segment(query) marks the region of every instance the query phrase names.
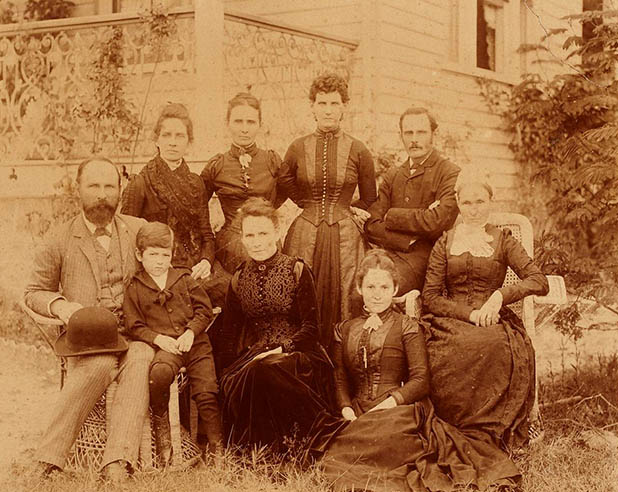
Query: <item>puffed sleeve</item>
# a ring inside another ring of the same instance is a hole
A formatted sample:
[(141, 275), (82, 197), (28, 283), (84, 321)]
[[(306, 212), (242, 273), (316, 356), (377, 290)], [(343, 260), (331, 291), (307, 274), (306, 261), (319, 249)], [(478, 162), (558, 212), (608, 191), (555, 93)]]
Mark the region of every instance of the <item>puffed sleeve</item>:
[(306, 351), (314, 349), (319, 341), (319, 323), (316, 293), (313, 276), (308, 266), (301, 262), (297, 262), (295, 268), (299, 275), (293, 309), (297, 312), (300, 325), (299, 329), (292, 338), (289, 346), (283, 347), (285, 352), (298, 351)]
[(360, 147), (358, 154), (358, 185), (360, 198), (351, 205), (367, 210), (376, 200), (377, 196), (374, 161), (371, 154), (364, 144), (360, 142), (356, 142)]
[(521, 280), (515, 284), (505, 286), (499, 289), (503, 297), (503, 305), (507, 305), (520, 300), (529, 295), (544, 295), (548, 293), (549, 289), (549, 285), (546, 277), (534, 263), (520, 243), (512, 235), (511, 231), (503, 231), (503, 245), (506, 264), (513, 269), (513, 270)]
[(448, 233), (444, 233), (440, 239), (435, 244), (430, 255), (426, 273), (425, 282), (422, 294), (423, 309), (437, 316), (453, 317), (469, 323), (470, 314), (473, 310), (473, 307), (464, 303), (454, 301), (445, 296), (447, 265), (447, 256), (446, 252)]
[(143, 209), (145, 198), (145, 183), (142, 174), (132, 175), (127, 186), (122, 195), (121, 213), (127, 215), (138, 217), (143, 217)]
[(394, 390), (391, 394), (396, 400), (398, 405), (405, 404), (410, 404), (420, 400), (429, 394), (429, 370), (428, 357), (423, 333), (420, 329), (417, 321), (408, 316), (404, 316), (402, 320), (402, 333), (403, 343), (406, 355), (408, 368), (408, 380), (401, 388)]
[(216, 187), (215, 183), (216, 177), (223, 164), (224, 155), (220, 153), (209, 159), (209, 160), (200, 174), (205, 187), (206, 202), (208, 202), (212, 196), (216, 191)]
[(281, 158), (277, 152), (273, 150), (268, 150), (269, 165), (270, 167), (271, 173), (277, 181), (276, 189), (276, 193), (273, 204), (273, 208), (278, 208), (286, 201), (288, 197), (286, 191), (283, 187), (279, 185), (279, 177), (282, 171), (282, 162)]
[(301, 148), (303, 143), (298, 140), (291, 144), (286, 153), (280, 169), (277, 181), (278, 193), (281, 193), (292, 200), (299, 206), (301, 206), (300, 196), (297, 185), (298, 154), (299, 150), (297, 148), (300, 144)]
[(334, 366), (334, 375), (336, 394), (336, 399), (338, 408), (342, 409), (345, 407), (351, 406), (351, 401), (348, 374), (343, 359), (344, 336), (343, 335), (345, 321), (336, 325), (334, 331), (332, 358)]

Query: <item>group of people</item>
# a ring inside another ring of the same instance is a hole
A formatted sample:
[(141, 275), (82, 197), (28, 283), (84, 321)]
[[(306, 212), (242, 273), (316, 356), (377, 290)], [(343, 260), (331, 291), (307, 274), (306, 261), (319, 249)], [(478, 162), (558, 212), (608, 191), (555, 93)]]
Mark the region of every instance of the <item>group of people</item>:
[[(36, 456), (44, 477), (61, 471), (83, 422), (112, 379), (119, 382), (108, 426), (102, 473), (111, 480), (124, 480), (136, 466), (142, 425), (150, 403), (159, 458), (163, 465), (171, 460), (168, 413), (169, 385), (182, 366), (186, 367), (208, 453), (220, 454), (225, 446), (267, 445), (277, 454), (297, 445), (320, 463), (336, 490), (452, 490), (461, 485), (516, 487), (520, 475), (508, 452), (526, 442), (535, 389), (534, 351), (521, 321), (507, 306), (529, 295), (547, 293), (548, 282), (513, 236), (488, 223), (493, 190), (482, 178), (464, 175), (432, 146), (437, 122), (425, 108), (409, 108), (399, 118), (400, 137), (409, 157), (401, 166), (387, 170), (377, 193), (372, 155), (363, 143), (344, 132), (340, 125), (349, 101), (347, 82), (335, 73), (315, 78), (308, 93), (317, 130), (292, 142), (283, 160), (273, 151), (258, 148), (255, 142), (262, 120), (260, 102), (249, 93), (240, 93), (228, 102), (227, 122), (232, 141), (229, 151), (211, 158), (199, 176), (191, 172), (183, 158), (195, 135), (186, 107), (176, 103), (164, 107), (154, 127), (157, 156), (131, 179), (120, 200), (120, 175), (111, 161), (96, 156), (79, 165), (77, 177), (82, 213), (57, 229), (37, 253), (25, 300), (34, 311), (63, 320), (67, 328), (56, 344), (69, 359), (69, 373)], [(412, 289), (422, 290), (423, 316), (417, 319), (402, 313), (393, 300)], [(281, 241), (277, 208), (289, 198), (302, 209)], [(224, 226), (213, 235), (208, 203), (216, 192), (225, 218)], [(518, 284), (502, 287), (508, 266), (521, 278)], [(101, 334), (111, 311), (119, 329)], [(213, 325), (212, 304), (222, 306), (222, 314)]]

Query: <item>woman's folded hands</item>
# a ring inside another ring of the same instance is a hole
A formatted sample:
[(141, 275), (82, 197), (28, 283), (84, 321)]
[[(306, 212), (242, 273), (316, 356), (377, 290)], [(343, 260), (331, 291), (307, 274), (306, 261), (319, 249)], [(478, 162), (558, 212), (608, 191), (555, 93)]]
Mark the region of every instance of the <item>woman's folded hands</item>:
[(498, 323), (500, 317), (499, 312), (502, 307), (503, 299), (502, 293), (497, 289), (487, 300), (480, 309), (474, 310), (470, 313), (470, 321), (477, 326), (486, 327)]

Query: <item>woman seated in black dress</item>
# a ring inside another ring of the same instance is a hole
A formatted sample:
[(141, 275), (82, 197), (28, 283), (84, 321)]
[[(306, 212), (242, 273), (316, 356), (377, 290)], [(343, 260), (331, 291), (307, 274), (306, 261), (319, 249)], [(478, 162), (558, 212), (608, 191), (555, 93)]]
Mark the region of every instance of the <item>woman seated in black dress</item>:
[(482, 490), (491, 485), (504, 486), (508, 490), (518, 482), (519, 472), (508, 456), (490, 441), (469, 439), (456, 428), (438, 418), (429, 399), (429, 367), (423, 332), (417, 321), (397, 311), (392, 305), (397, 286), (395, 266), (384, 250), (372, 250), (364, 258), (357, 271), (357, 284), (364, 302), (364, 315), (341, 323), (336, 326), (333, 356), (338, 403), (342, 417), (351, 422), (331, 442), (322, 461), (325, 474), (337, 490), (408, 491), (451, 491), (460, 486), (470, 485)]
[[(513, 449), (525, 443), (529, 437), (529, 416), (534, 402), (535, 386), (535, 359), (533, 347), (520, 318), (507, 306), (530, 295), (545, 295), (548, 290), (548, 281), (511, 232), (488, 223), (493, 192), (489, 184), (475, 175), (463, 173), (459, 176), (456, 190), (461, 222), (437, 241), (430, 255), (422, 297), (428, 330), (427, 345), (431, 375), (431, 397), (438, 415), (470, 436)], [(521, 280), (513, 285), (502, 287), (509, 266)]]
[(313, 277), (307, 266), (300, 260), (283, 254), (277, 250), (278, 226), (276, 211), (264, 198), (249, 198), (240, 209), (241, 240), (250, 258), (239, 266), (231, 279), (224, 310), (224, 327), (221, 337), (223, 368), (220, 384), (223, 416), (230, 443), (238, 445), (269, 445), (274, 452), (285, 452), (289, 443), (303, 440), (320, 416), (326, 415), (326, 404), (322, 393), (327, 386), (326, 381), (332, 369), (325, 353), (318, 341), (318, 314)]

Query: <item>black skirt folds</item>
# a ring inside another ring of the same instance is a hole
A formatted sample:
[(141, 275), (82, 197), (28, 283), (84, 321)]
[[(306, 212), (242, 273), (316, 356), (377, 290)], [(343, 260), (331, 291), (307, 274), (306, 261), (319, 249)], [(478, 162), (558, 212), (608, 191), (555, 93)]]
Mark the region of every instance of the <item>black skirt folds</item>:
[(220, 380), (220, 389), (222, 404), (222, 411), (229, 444), (241, 446), (264, 445), (270, 446), (273, 452), (284, 453), (292, 447), (305, 446), (309, 434), (328, 413), (327, 404), (320, 390), (325, 387), (323, 380), (328, 368), (328, 360), (319, 353), (309, 352), (296, 352), (270, 355), (260, 360), (252, 361), (257, 352), (250, 352), (241, 357), (225, 370)]
[(335, 491), (366, 490), (385, 492), (408, 491), (418, 492), (435, 491), (452, 491), (463, 486), (471, 486), (484, 491), (489, 486), (513, 486), (519, 481), (520, 473), (507, 454), (497, 448), (486, 433), (464, 433), (435, 416), (431, 402), (426, 399), (415, 403), (363, 414), (338, 433), (329, 443), (322, 462), (324, 472)]

